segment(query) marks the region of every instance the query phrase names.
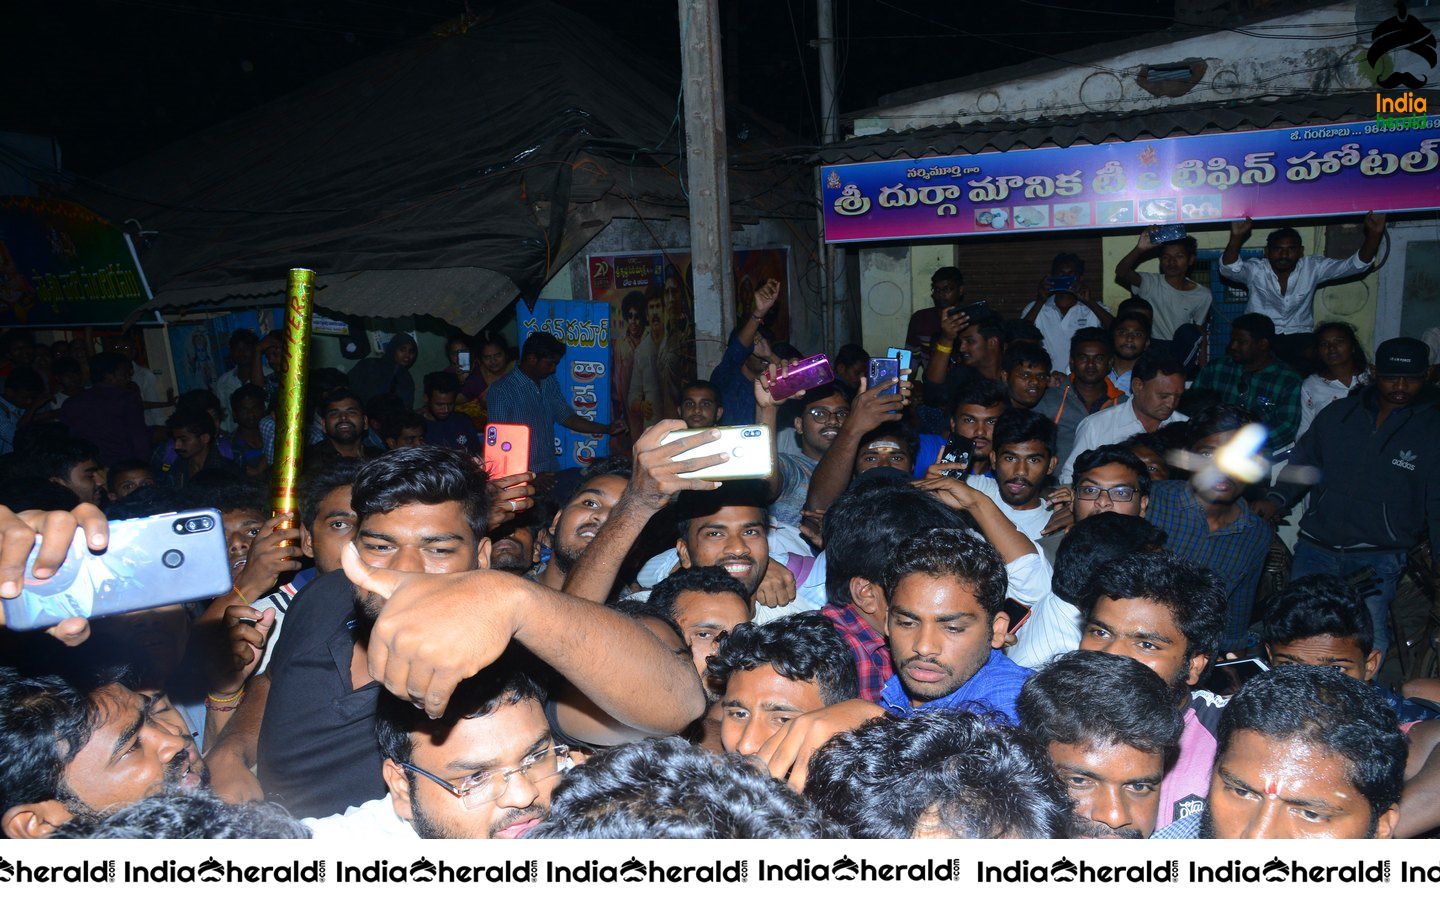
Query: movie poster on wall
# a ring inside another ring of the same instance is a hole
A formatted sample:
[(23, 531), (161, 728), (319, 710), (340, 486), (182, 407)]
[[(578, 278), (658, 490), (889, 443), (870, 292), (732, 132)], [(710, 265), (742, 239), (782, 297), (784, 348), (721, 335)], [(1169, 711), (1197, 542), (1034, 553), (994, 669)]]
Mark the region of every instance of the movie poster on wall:
[[(697, 377), (692, 284), (689, 249), (590, 255), (589, 270), (591, 299), (610, 304), (613, 340), (611, 409), (614, 419), (625, 419), (633, 436), (661, 419), (674, 416), (681, 386)], [(788, 247), (737, 250), (732, 254), (738, 322), (751, 313), (755, 291), (772, 277), (781, 283), (781, 294), (768, 323), (778, 340), (789, 339), (788, 288)]]

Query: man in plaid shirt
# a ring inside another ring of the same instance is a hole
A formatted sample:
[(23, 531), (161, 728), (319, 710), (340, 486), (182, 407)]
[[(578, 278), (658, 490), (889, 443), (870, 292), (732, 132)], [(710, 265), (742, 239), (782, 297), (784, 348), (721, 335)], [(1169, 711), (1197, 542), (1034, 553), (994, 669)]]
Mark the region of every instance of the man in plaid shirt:
[(1214, 390), (1220, 394), (1223, 402), (1241, 407), (1256, 416), (1270, 431), (1268, 445), (1272, 452), (1294, 444), (1300, 419), (1301, 376), (1271, 353), (1276, 331), (1273, 321), (1262, 314), (1248, 313), (1234, 319), (1227, 356), (1211, 361), (1197, 376), (1192, 388)]
[(933, 527), (958, 527), (958, 517), (940, 502), (910, 485), (905, 474), (885, 466), (867, 471), (831, 505), (825, 517), (823, 532), (825, 552), (827, 605), (820, 611), (834, 624), (854, 655), (859, 679), (859, 698), (878, 703), (885, 683), (895, 673), (886, 643), (885, 628), (888, 605), (882, 586), (884, 571), (903, 539)]
[[(1243, 650), (1256, 643), (1249, 629), (1256, 591), (1273, 536), (1273, 528), (1251, 510), (1242, 496), (1245, 484), (1212, 468), (1197, 475), (1199, 489), (1190, 481), (1169, 480), (1153, 483), (1145, 517), (1167, 533), (1166, 550), (1212, 571), (1223, 580), (1226, 592), (1225, 622), (1221, 650)], [(1235, 405), (1223, 404), (1210, 408), (1190, 422), (1193, 432), (1190, 452), (1208, 461), (1243, 426), (1255, 420), (1250, 414)]]

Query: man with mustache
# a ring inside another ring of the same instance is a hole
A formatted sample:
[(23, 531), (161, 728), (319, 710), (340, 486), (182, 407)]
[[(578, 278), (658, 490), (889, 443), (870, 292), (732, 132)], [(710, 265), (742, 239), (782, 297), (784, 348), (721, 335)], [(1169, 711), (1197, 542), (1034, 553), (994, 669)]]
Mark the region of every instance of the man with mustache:
[(1267, 447), (1273, 451), (1283, 449), (1292, 444), (1299, 429), (1302, 377), (1272, 354), (1272, 345), (1276, 337), (1273, 323), (1263, 315), (1245, 314), (1231, 322), (1231, 335), (1226, 356), (1214, 360), (1205, 366), (1194, 380), (1193, 389), (1215, 391), (1222, 401), (1250, 411), (1268, 430)]
[(1023, 687), (1017, 706), (1021, 726), (1046, 747), (1055, 770), (1075, 804), (1071, 837), (1144, 839), (1153, 833), (1159, 810), (1160, 788), (1167, 761), (1177, 753), (1184, 724), (1168, 687), (1154, 672), (1134, 660), (1106, 653), (1078, 650), (1057, 657), (1038, 671)]
[(323, 397), (318, 410), (324, 430), (324, 439), (308, 448), (305, 453), (305, 465), (307, 469), (324, 467), (339, 459), (369, 459), (379, 455), (380, 451), (366, 442), (366, 416), (360, 397), (348, 388), (336, 388)]
[(555, 590), (563, 590), (567, 578), (626, 490), (633, 473), (630, 459), (622, 457), (608, 457), (597, 461), (586, 468), (580, 482), (571, 497), (554, 515), (545, 534), (550, 551), (550, 561), (531, 571), (527, 577)]
[(1264, 258), (1240, 259), (1240, 249), (1252, 232), (1254, 223), (1248, 218), (1232, 222), (1230, 236), (1221, 259), (1220, 272), (1227, 279), (1246, 286), (1248, 290), (1246, 314), (1258, 313), (1273, 319), (1277, 334), (1274, 351), (1287, 364), (1308, 371), (1308, 356), (1313, 346), (1313, 303), (1315, 291), (1321, 284), (1360, 274), (1369, 270), (1375, 259), (1385, 230), (1386, 215), (1370, 212), (1363, 219), (1364, 239), (1355, 254), (1344, 259), (1334, 259), (1318, 254), (1306, 256), (1300, 235), (1294, 228), (1280, 228), (1267, 235)]
[(1110, 560), (1096, 569), (1080, 602), (1085, 618), (1079, 649), (1100, 651), (1130, 658), (1153, 670), (1169, 686), (1175, 707), (1182, 711), (1184, 724), (1179, 753), (1161, 783), (1157, 829), (1198, 810), (1203, 803), (1214, 758), (1219, 716), (1226, 700), (1207, 691), (1192, 690), (1216, 654), (1223, 622), (1223, 589), (1217, 575), (1166, 552), (1140, 552)]
[(571, 763), (567, 746), (557, 745), (546, 717), (544, 688), (528, 672), (514, 662), (502, 660), (459, 685), (441, 719), (431, 719), (411, 703), (383, 693), (376, 713), (376, 731), (388, 794), (338, 815), (304, 821), (317, 839), (518, 839), (547, 816), (551, 792)]
[(0, 819), (0, 829), (10, 839), (46, 838), (55, 828), (75, 818), (96, 820), (149, 796), (169, 792), (192, 792), (206, 789), (209, 774), (189, 734), (173, 718), (156, 715), (165, 700), (138, 693), (117, 681), (87, 687), (57, 676), (30, 676), (11, 668), (0, 668)]
[(994, 426), (990, 455), (994, 478), (970, 476), (966, 482), (993, 500), (1009, 520), (1031, 541), (1038, 541), (1052, 514), (1043, 501), (1044, 489), (1058, 462), (1055, 445), (1056, 429), (1051, 421), (1033, 412), (1011, 409), (998, 416)]
[[(1219, 470), (1200, 473), (1195, 479), (1158, 481), (1152, 485), (1150, 501), (1145, 513), (1147, 519), (1167, 532), (1166, 549), (1219, 575), (1226, 586), (1226, 623), (1220, 647), (1226, 651), (1246, 651), (1259, 643), (1249, 629), (1257, 589), (1274, 532), (1270, 525), (1250, 510), (1242, 495), (1246, 484)], [(1247, 411), (1235, 406), (1221, 404), (1211, 407), (1189, 423), (1192, 429), (1189, 451), (1197, 459), (1209, 462), (1242, 427), (1255, 420)]]
[(884, 591), (888, 601), (888, 644), (896, 672), (885, 685), (878, 704), (891, 714), (905, 719), (926, 712), (962, 710), (998, 714), (1014, 723), (1016, 699), (1031, 671), (1012, 662), (1002, 653), (1010, 617), (1002, 608), (1008, 585), (1002, 556), (982, 538), (958, 529), (931, 529), (914, 535), (899, 546), (885, 572)]

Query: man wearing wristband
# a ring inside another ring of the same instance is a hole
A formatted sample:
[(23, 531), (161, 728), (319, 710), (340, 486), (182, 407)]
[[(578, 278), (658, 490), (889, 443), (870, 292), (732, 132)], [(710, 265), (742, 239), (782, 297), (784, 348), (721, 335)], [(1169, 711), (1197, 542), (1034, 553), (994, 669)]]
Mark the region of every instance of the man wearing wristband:
[(730, 337), (722, 359), (713, 371), (709, 380), (719, 389), (727, 426), (755, 424), (756, 419), (753, 382), (773, 362), (769, 339), (760, 333), (760, 327), (779, 299), (780, 285), (776, 279), (770, 279), (755, 293), (753, 310)]

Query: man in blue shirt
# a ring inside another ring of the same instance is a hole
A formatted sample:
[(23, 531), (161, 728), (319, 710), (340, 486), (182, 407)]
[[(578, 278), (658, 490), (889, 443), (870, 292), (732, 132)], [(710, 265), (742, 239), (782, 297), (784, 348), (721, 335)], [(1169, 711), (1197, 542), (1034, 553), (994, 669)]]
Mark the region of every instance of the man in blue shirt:
[(888, 600), (888, 642), (896, 673), (884, 685), (879, 705), (891, 714), (905, 719), (922, 712), (962, 710), (1003, 715), (1012, 724), (1017, 722), (1016, 701), (1031, 671), (1012, 662), (1001, 651), (1008, 633), (1009, 617), (1002, 609), (1008, 586), (1004, 563), (998, 552), (983, 539), (965, 530), (934, 528), (913, 535), (899, 546), (886, 570), (884, 590)]
[(731, 334), (721, 361), (714, 369), (709, 380), (719, 389), (726, 425), (747, 425), (756, 423), (756, 413), (753, 382), (772, 362), (768, 338), (760, 334), (760, 327), (778, 299), (780, 290), (779, 282), (771, 278), (755, 294), (753, 310), (743, 323)]
[(549, 333), (537, 332), (526, 339), (517, 366), (487, 390), (489, 421), (527, 425), (530, 430), (530, 469), (538, 474), (559, 470), (553, 425), (558, 424), (577, 432), (596, 435), (618, 435), (627, 429), (623, 423), (605, 424), (581, 417), (567, 402), (554, 375), (565, 352), (565, 345)]

